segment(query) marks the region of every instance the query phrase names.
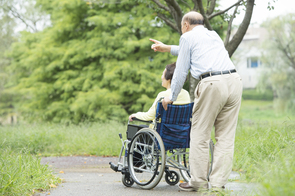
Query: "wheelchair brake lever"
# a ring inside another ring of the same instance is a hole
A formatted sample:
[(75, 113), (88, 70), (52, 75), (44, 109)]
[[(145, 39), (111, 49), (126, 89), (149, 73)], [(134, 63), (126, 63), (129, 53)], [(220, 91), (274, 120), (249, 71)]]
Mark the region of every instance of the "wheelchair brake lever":
[(122, 134), (120, 132), (119, 135), (120, 139), (122, 139)]

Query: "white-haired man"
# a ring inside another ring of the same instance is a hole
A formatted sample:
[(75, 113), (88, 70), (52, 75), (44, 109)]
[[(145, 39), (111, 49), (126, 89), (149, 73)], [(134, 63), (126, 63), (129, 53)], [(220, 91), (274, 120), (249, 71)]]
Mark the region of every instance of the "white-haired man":
[(190, 153), (189, 157), (191, 180), (187, 183), (179, 183), (179, 189), (186, 191), (196, 191), (202, 188), (208, 188), (207, 173), (208, 175), (209, 145), (212, 127), (215, 126), (215, 136), (216, 142), (214, 150), (213, 168), (209, 178), (212, 187), (217, 188), (224, 188), (232, 169), (232, 164), (234, 149), (235, 134), (240, 106), (242, 91), (242, 83), (241, 78), (237, 72), (224, 46), (223, 42), (216, 32), (210, 31), (203, 26), (203, 16), (197, 12), (189, 12), (183, 16), (181, 25), (183, 35), (180, 37), (179, 46), (166, 45), (159, 41), (153, 39), (149, 39), (155, 43), (151, 46), (154, 51), (165, 52), (169, 52), (173, 55), (178, 56), (176, 64), (176, 68), (171, 85), (171, 95), (163, 100), (163, 106), (166, 110), (168, 104), (174, 103), (184, 83), (189, 70), (194, 78), (201, 79), (195, 90), (195, 96), (192, 121), (190, 148)]

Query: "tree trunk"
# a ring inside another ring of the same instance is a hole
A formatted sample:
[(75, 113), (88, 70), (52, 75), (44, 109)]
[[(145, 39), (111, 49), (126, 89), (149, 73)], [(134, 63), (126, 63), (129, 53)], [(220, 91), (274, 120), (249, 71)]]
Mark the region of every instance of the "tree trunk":
[(230, 57), (231, 57), (243, 39), (243, 38), (246, 33), (251, 20), (255, 0), (247, 0), (247, 3), (245, 15), (243, 20), (238, 29), (236, 33), (228, 44), (225, 46), (228, 52)]

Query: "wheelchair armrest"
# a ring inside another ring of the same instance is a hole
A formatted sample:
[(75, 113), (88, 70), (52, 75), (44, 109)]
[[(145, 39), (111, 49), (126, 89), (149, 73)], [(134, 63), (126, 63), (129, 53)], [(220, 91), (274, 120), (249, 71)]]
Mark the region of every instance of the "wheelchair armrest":
[[(135, 118), (131, 118), (133, 119), (131, 120), (138, 121), (146, 123), (150, 123), (150, 124), (154, 122), (152, 121), (146, 121), (133, 117)], [(129, 123), (128, 122), (128, 124), (129, 124)]]

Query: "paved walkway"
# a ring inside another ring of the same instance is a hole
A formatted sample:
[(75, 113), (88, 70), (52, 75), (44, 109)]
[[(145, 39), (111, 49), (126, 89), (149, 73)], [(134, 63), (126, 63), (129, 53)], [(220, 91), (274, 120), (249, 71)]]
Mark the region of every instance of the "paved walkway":
[[(193, 192), (184, 192), (179, 190), (177, 185), (175, 186), (171, 186), (166, 183), (164, 179), (152, 190), (142, 190), (135, 184), (130, 188), (125, 187), (121, 182), (122, 174), (118, 172), (117, 173), (110, 169), (108, 163), (111, 161), (117, 164), (118, 158), (112, 157), (92, 157), (75, 156), (71, 157), (45, 157), (41, 159), (41, 163), (49, 165), (64, 182), (56, 188), (54, 188), (47, 192), (38, 194), (35, 196), (45, 196), (49, 195), (54, 196), (96, 196), (100, 195), (105, 196), (134, 196), (138, 195), (142, 196), (155, 195), (167, 196), (182, 195), (211, 195), (209, 194), (204, 194)], [(255, 189), (256, 185), (233, 181), (228, 183), (225, 187), (230, 195), (244, 195), (250, 193)], [(230, 179), (239, 179), (239, 173), (232, 172)]]

